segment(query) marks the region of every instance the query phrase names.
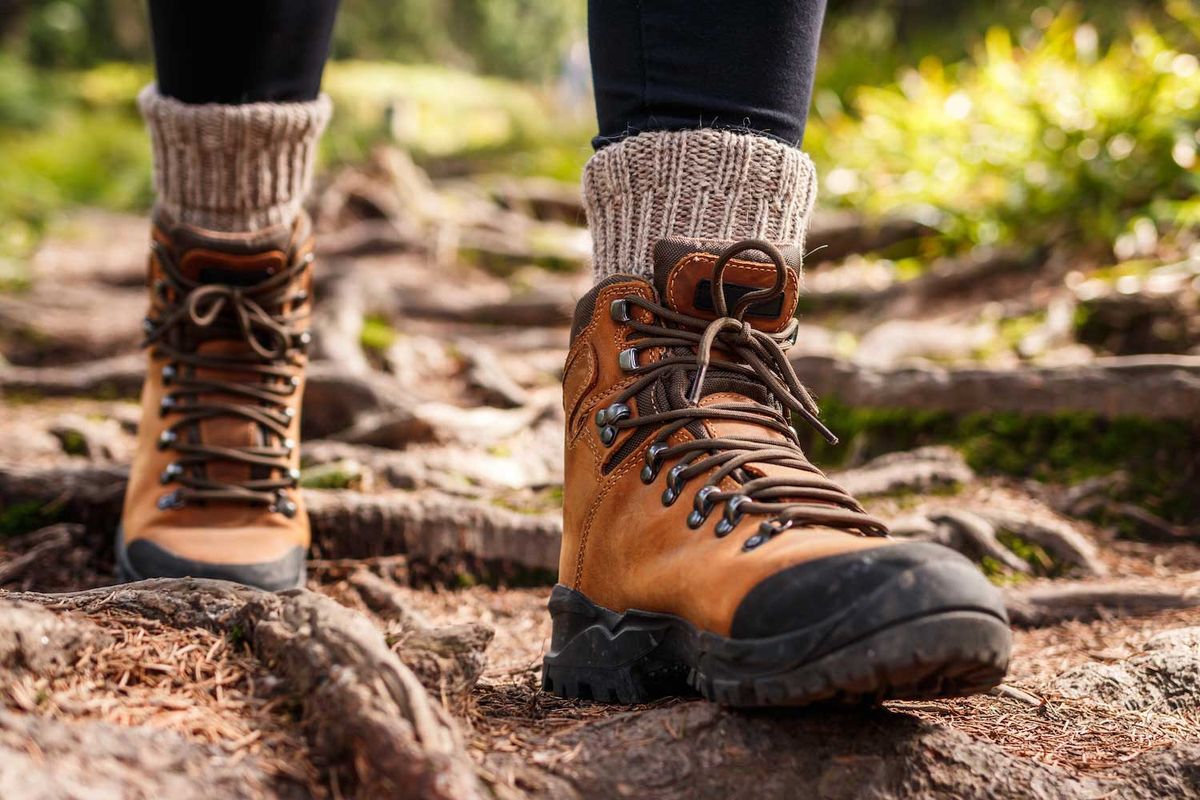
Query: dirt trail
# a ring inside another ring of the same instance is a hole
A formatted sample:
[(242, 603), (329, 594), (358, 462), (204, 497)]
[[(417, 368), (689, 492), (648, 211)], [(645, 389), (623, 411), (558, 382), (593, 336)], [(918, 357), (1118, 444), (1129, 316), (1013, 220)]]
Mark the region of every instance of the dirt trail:
[[(991, 697), (868, 708), (742, 714), (685, 698), (629, 709), (558, 699), (538, 691), (539, 666), (550, 628), (545, 611), (560, 535), (562, 417), (558, 390), (572, 301), (587, 288), (575, 200), (551, 186), (510, 182), (501, 194), (471, 194), (447, 220), (424, 193), (434, 188), (333, 180), (323, 197), (316, 361), (307, 400), (304, 479), (317, 533), (308, 590), (275, 597), (199, 580), (112, 586), (111, 541), (136, 430), (144, 224), (135, 218), (85, 212), (38, 252), (31, 289), (0, 298), (0, 465), (0, 796), (25, 797), (782, 797), (1200, 797), (1200, 552), (1187, 526), (1160, 528), (1160, 543), (1125, 542), (1079, 518), (1085, 492), (976, 475), (955, 451), (933, 447), (857, 461), (840, 476), (901, 534), (941, 541), (980, 561), (1002, 581), (1019, 630), (1009, 684)], [(1196, 365), (1179, 356), (1174, 366), (1103, 365), (1012, 384), (1012, 391), (1065, 386), (1055, 403), (1126, 403), (1119, 390), (1101, 402), (1098, 393), (1133, 370), (1154, 370), (1176, 409), (1194, 408)], [(892, 369), (833, 359), (816, 322), (796, 362), (833, 387), (865, 387)], [(837, 220), (825, 233), (846, 255), (877, 240), (882, 230)], [(944, 288), (931, 279), (916, 288), (857, 298), (872, 309), (918, 296), (934, 307)], [(385, 191), (411, 213), (402, 223), (369, 213), (371, 191)], [(929, 397), (947, 390), (935, 367), (903, 373)], [(922, 235), (919, 228), (894, 225), (887, 237)], [(1004, 262), (993, 273), (1006, 275), (1022, 266)], [(69, 274), (69, 291), (47, 278)]]

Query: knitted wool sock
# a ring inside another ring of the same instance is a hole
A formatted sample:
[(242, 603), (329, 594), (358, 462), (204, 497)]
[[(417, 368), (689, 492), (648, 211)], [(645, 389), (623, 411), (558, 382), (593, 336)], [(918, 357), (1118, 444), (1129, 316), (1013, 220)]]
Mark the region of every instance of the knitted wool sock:
[(312, 102), (190, 105), (159, 94), (153, 83), (142, 90), (137, 100), (152, 139), (155, 187), (158, 205), (172, 220), (216, 231), (246, 232), (293, 222), (311, 185), (316, 145), (331, 115), (331, 102), (323, 95)]
[(601, 149), (589, 160), (583, 175), (583, 197), (593, 241), (595, 280), (617, 273), (633, 274), (653, 279), (652, 249), (655, 242), (664, 237), (723, 240), (760, 238), (797, 247), (802, 252), (806, 230), (816, 195), (815, 171), (810, 159), (800, 150), (764, 136), (713, 129), (642, 133)]

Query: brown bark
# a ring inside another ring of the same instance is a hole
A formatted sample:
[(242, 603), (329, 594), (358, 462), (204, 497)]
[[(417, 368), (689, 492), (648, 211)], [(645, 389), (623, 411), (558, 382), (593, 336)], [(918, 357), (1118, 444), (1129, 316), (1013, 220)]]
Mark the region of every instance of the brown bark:
[(841, 402), (856, 407), (910, 409), (959, 413), (1008, 411), (1029, 414), (1088, 412), (1107, 418), (1124, 416), (1154, 419), (1194, 420), (1200, 417), (1200, 356), (1137, 356), (1098, 359), (1090, 365), (1006, 370), (920, 366), (890, 369), (872, 369), (830, 357), (798, 355), (791, 360), (802, 381), (819, 396), (834, 396)]
[(453, 798), (480, 797), (482, 792), (450, 717), (429, 697), (412, 671), (392, 652), (370, 620), (326, 597), (301, 590), (271, 594), (217, 581), (184, 579), (146, 581), (114, 588), (60, 595), (16, 594), (15, 599), (56, 609), (93, 613), (113, 611), (159, 621), (177, 627), (201, 626), (245, 639), (256, 656), (282, 680), (286, 691), (302, 701), (304, 722), (315, 749), (332, 762), (352, 765), (360, 797)]
[(1055, 582), (1026, 587), (1009, 588), (1005, 592), (1005, 602), (1011, 622), (1018, 627), (1046, 627), (1070, 620), (1088, 622), (1108, 616), (1142, 616), (1170, 610), (1200, 606), (1200, 579), (1194, 574), (1164, 582), (1138, 578), (1104, 582)]

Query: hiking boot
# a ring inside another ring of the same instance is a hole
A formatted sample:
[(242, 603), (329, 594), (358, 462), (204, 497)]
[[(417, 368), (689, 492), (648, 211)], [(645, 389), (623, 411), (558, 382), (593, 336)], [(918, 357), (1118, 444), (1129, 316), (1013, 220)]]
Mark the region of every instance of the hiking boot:
[(189, 576), (230, 580), (273, 591), (303, 585), (310, 527), (297, 484), (299, 476), (299, 419), (308, 341), (313, 261), (309, 219), (302, 213), (296, 223), (247, 234), (220, 233), (172, 223), (160, 214), (154, 226), (149, 270), (150, 308), (144, 324), (149, 366), (143, 390), (139, 442), (128, 485), (116, 548), (119, 575), (123, 580)]
[(824, 700), (851, 701), (950, 696), (978, 692), (998, 684), (1005, 672), (1012, 640), (1000, 594), (965, 557), (939, 545), (891, 540), (883, 524), (808, 461), (792, 423), (811, 425), (835, 442), (784, 355), (797, 333), (799, 252), (755, 240), (731, 244), (664, 239), (654, 246), (655, 282), (619, 275), (603, 279), (577, 306), (564, 380), (567, 434), (564, 530), (559, 581), (551, 595), (552, 643), (543, 668), (543, 687), (560, 695), (630, 703), (696, 690), (708, 699), (735, 706), (795, 705)]

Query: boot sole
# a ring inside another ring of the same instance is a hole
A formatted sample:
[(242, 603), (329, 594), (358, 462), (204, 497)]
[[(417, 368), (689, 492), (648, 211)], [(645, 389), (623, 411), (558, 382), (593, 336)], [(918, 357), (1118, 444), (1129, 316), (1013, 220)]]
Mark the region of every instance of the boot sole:
[(304, 588), (307, 577), (303, 551), (298, 547), (276, 561), (257, 564), (216, 564), (196, 561), (176, 556), (150, 542), (144, 542), (142, 557), (153, 562), (153, 569), (144, 574), (135, 567), (124, 539), (123, 528), (118, 525), (115, 543), (116, 578), (121, 584), (155, 578), (179, 578), (188, 577), (224, 580), (269, 591)]
[(552, 642), (563, 642), (545, 657), (542, 688), (559, 696), (625, 704), (642, 703), (663, 697), (696, 693), (720, 704), (737, 707), (800, 706), (818, 702), (857, 703), (961, 696), (982, 692), (999, 684), (1005, 675), (1011, 648), (1011, 632), (1001, 610), (974, 608), (937, 610), (894, 622), (884, 627), (847, 634), (843, 621), (839, 647), (812, 652), (810, 630), (759, 639), (733, 639), (702, 631), (677, 616), (632, 610), (620, 614), (595, 604), (582, 594), (559, 584), (554, 588), (549, 605), (554, 629)]

